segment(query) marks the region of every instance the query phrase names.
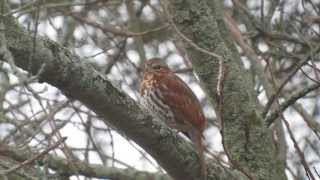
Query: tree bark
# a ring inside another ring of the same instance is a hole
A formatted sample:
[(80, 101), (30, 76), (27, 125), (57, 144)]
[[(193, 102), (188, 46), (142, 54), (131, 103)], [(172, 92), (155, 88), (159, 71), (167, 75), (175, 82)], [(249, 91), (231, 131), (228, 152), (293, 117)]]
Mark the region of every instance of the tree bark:
[[(225, 26), (223, 19), (223, 10), (222, 1), (214, 0), (195, 1), (193, 0), (176, 0), (171, 2), (171, 15), (180, 32), (195, 44), (200, 47), (208, 51), (213, 52), (223, 57), (223, 63), (225, 67), (225, 74), (223, 94), (223, 106), (221, 112), (215, 111), (222, 117), (223, 137), (226, 150), (229, 154), (233, 165), (237, 168), (248, 174), (254, 179), (268, 180), (273, 179), (281, 180), (286, 179), (285, 170), (285, 162), (279, 162), (275, 160), (275, 149), (272, 142), (270, 129), (268, 129), (260, 114), (253, 86), (249, 77), (243, 68), (240, 57), (234, 45), (228, 36), (228, 31)], [(195, 70), (200, 79), (203, 83), (207, 92), (211, 96), (210, 100), (216, 110), (219, 109), (219, 99), (217, 91), (217, 86), (219, 75), (219, 61), (216, 57), (198, 50), (190, 43), (186, 42), (185, 45)]]

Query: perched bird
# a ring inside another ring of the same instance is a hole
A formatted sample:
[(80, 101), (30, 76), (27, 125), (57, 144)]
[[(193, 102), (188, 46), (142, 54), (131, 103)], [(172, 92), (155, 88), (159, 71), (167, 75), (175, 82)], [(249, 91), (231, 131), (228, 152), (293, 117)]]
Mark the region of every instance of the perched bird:
[(140, 92), (143, 106), (154, 116), (165, 122), (168, 126), (182, 132), (188, 136), (194, 144), (198, 152), (200, 161), (201, 173), (205, 180), (207, 176), (207, 169), (204, 157), (203, 132), (206, 126), (206, 121), (200, 103), (189, 87), (176, 75), (172, 72), (162, 59), (158, 58), (154, 58), (145, 62), (143, 72), (143, 79), (140, 85)]

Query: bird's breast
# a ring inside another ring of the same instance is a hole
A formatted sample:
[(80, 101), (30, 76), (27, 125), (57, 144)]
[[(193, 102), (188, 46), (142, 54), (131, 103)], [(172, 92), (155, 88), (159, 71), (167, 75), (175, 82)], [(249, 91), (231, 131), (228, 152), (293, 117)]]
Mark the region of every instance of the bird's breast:
[(151, 91), (157, 88), (158, 88), (158, 86), (162, 84), (160, 83), (161, 79), (160, 76), (156, 75), (158, 74), (152, 73), (147, 73), (145, 74), (144, 75), (143, 80), (141, 86), (140, 93), (143, 97), (147, 92), (147, 91)]

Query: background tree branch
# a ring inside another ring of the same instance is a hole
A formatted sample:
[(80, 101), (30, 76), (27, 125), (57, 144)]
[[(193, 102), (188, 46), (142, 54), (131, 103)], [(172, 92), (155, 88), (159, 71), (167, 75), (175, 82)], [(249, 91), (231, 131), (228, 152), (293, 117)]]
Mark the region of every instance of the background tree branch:
[[(88, 177), (101, 178), (105, 178), (123, 180), (128, 180), (143, 179), (147, 180), (151, 178), (162, 180), (167, 180), (172, 179), (167, 176), (162, 174), (157, 174), (140, 171), (136, 171), (135, 169), (124, 169), (112, 167), (105, 166), (97, 164), (89, 164), (85, 162), (81, 161), (72, 162), (72, 164), (64, 158), (54, 155), (48, 154), (44, 157), (42, 157), (32, 164), (37, 165), (43, 165), (47, 164), (53, 170), (58, 171), (62, 176), (82, 175)], [(5, 156), (14, 160), (18, 162), (22, 162), (28, 160), (30, 157), (37, 156), (40, 154), (31, 149), (15, 149), (15, 147), (9, 146), (1, 143), (0, 152), (0, 156)]]

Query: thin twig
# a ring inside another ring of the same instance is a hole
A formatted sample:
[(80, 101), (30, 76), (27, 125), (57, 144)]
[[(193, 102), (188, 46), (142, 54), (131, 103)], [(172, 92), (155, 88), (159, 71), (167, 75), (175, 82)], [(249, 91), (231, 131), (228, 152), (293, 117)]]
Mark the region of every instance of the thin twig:
[[(307, 177), (313, 179), (311, 180), (315, 180), (315, 179), (306, 161), (305, 157), (296, 140), (290, 128), (290, 126), (288, 122), (285, 118), (283, 114), (283, 109), (282, 111), (276, 110), (277, 115), (275, 119), (278, 117), (281, 117), (281, 119), (286, 127), (290, 138), (294, 144), (295, 149), (296, 149), (301, 162), (307, 174)], [(304, 92), (311, 92), (309, 91), (301, 91), (305, 93), (298, 94), (300, 93), (294, 95), (297, 95), (293, 97), (296, 97), (288, 99), (294, 101), (289, 103), (285, 103), (288, 104), (287, 107), (292, 104), (297, 100), (301, 98), (302, 97), (301, 94), (307, 94)], [(282, 109), (278, 98), (276, 98), (276, 104), (277, 108), (275, 109)], [(269, 74), (271, 74), (271, 76), (272, 82), (275, 88), (275, 79), (272, 73)], [(320, 84), (315, 84), (315, 87), (319, 87), (320, 85)], [(270, 65), (269, 67), (270, 73), (271, 72)]]
[[(67, 7), (80, 6), (86, 6), (90, 5), (97, 4), (100, 2), (104, 1), (106, 0), (98, 0), (90, 2), (80, 2), (74, 3), (67, 2), (59, 3), (39, 3), (42, 1), (40, 0), (39, 1), (35, 1), (20, 7), (5, 14), (3, 15), (6, 16), (11, 16), (17, 13), (19, 13), (18, 17), (19, 16), (20, 16), (27, 13), (30, 13), (37, 10), (38, 9), (32, 7), (40, 4), (42, 4), (41, 9), (59, 8)], [(117, 2), (116, 2), (117, 4), (119, 3)]]
[(112, 33), (115, 35), (129, 37), (139, 36), (143, 36), (148, 34), (160, 31), (166, 29), (168, 26), (168, 24), (165, 24), (153, 29), (145, 31), (139, 32), (132, 32), (121, 29), (119, 29), (113, 26), (105, 24), (103, 25), (85, 18), (84, 18), (77, 14), (72, 12), (68, 12), (61, 10), (57, 10), (63, 13), (64, 15), (68, 15), (72, 17), (76, 20), (84, 23), (99, 29), (105, 33)]
[(290, 128), (290, 126), (288, 122), (285, 118), (283, 114), (281, 113), (283, 112), (279, 112), (279, 114), (281, 117), (288, 131), (290, 138), (294, 144), (295, 149), (296, 149), (299, 156), (302, 164), (308, 176), (309, 177), (313, 180), (315, 180), (315, 178), (309, 167), (307, 163), (304, 155), (302, 151), (298, 145), (298, 144)]
[(5, 175), (13, 172), (23, 167), (24, 166), (25, 166), (34, 162), (35, 161), (48, 153), (52, 150), (56, 148), (68, 138), (66, 137), (64, 137), (60, 139), (56, 143), (49, 147), (47, 149), (33, 157), (27, 160), (26, 160), (18, 165), (7, 170), (0, 172), (0, 174)]
[(308, 87), (301, 90), (302, 91), (297, 92), (291, 96), (288, 100), (281, 104), (275, 111), (270, 113), (270, 115), (266, 117), (265, 121), (267, 124), (267, 126), (269, 126), (273, 123), (275, 119), (279, 117), (279, 112), (283, 112), (285, 110), (291, 105), (293, 104), (302, 97), (311, 92), (319, 88), (320, 86), (320, 84), (315, 84)]
[(320, 174), (319, 173), (315, 167), (313, 167), (315, 172), (316, 172), (317, 175), (320, 179)]
[(272, 95), (271, 96), (265, 107), (263, 112), (262, 113), (262, 117), (266, 117), (266, 116), (269, 111), (271, 106), (275, 100), (277, 98), (284, 87), (292, 78), (298, 71), (299, 69), (309, 61), (309, 57), (304, 60), (304, 61), (297, 65), (297, 66), (292, 72), (281, 84), (275, 93)]

